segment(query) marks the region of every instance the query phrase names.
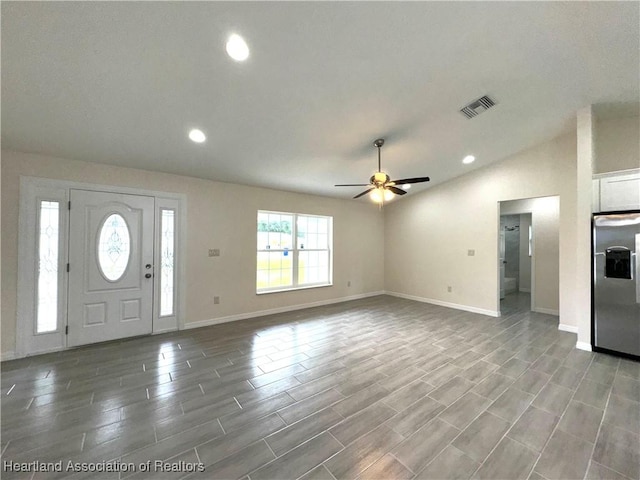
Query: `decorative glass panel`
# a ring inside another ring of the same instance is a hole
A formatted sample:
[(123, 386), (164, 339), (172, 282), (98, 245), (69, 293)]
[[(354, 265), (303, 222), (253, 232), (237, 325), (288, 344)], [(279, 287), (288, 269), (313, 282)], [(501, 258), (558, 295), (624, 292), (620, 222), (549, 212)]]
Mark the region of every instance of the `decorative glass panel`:
[(174, 250), (175, 228), (175, 211), (162, 209), (161, 214), (161, 254), (160, 277), (160, 316), (174, 315)]
[(38, 299), (36, 329), (36, 333), (44, 333), (57, 330), (58, 308), (58, 276), (59, 254), (59, 202), (41, 201), (40, 205), (39, 220), (39, 235), (38, 252), (39, 257), (38, 270)]
[(130, 255), (130, 236), (129, 229), (124, 218), (118, 214), (111, 214), (104, 222), (100, 230), (98, 249), (98, 262), (100, 270), (106, 279), (110, 281), (117, 281), (123, 276), (128, 266)]

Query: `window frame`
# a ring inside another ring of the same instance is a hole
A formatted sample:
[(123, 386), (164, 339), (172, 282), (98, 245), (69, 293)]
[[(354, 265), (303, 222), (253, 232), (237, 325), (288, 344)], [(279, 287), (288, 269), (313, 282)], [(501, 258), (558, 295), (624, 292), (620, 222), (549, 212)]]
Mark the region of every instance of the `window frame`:
[[(333, 285), (333, 216), (313, 214), (267, 210), (258, 210), (256, 217), (256, 264), (255, 268), (256, 276), (255, 286), (257, 295), (315, 288), (328, 287)], [(263, 288), (258, 288), (258, 254), (263, 253), (284, 252), (289, 251), (292, 257), (292, 261), (291, 286), (279, 286)], [(260, 214), (264, 214), (287, 215), (292, 217), (291, 234), (292, 240), (290, 249), (286, 248), (259, 248), (258, 241), (258, 221)], [(298, 248), (298, 240), (297, 236), (298, 228), (298, 217), (311, 217), (327, 219), (327, 248)], [(327, 252), (328, 256), (328, 277), (327, 281), (299, 284), (299, 253), (302, 252)]]

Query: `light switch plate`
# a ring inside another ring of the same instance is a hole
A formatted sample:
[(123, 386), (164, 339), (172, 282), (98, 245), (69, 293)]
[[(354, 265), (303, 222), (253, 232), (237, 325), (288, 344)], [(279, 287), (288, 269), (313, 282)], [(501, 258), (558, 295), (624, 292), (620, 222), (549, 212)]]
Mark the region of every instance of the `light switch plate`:
[(473, 249), (469, 249), (468, 252), (468, 256), (475, 256), (475, 250)]

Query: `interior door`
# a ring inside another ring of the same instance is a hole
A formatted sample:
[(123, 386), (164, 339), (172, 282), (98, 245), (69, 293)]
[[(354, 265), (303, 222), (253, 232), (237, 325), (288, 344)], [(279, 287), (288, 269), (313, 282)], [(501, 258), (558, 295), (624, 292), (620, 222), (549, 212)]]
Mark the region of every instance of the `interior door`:
[(70, 190), (71, 208), (70, 212), (69, 261), (68, 347), (152, 333), (153, 281), (154, 197), (79, 190)]

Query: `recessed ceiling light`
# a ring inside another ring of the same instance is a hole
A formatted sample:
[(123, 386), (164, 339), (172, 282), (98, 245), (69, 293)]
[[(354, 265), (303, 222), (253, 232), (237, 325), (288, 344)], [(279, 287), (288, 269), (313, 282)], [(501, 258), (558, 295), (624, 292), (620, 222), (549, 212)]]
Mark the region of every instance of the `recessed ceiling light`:
[(465, 158), (461, 161), (465, 164), (469, 164), (475, 161), (475, 157), (471, 155), (467, 155), (469, 156), (463, 157)]
[(401, 188), (405, 190), (407, 190), (411, 188), (411, 184), (403, 184)]
[(233, 59), (237, 61), (243, 61), (247, 59), (249, 55), (249, 49), (247, 44), (244, 39), (240, 36), (236, 34), (232, 34), (228, 39), (226, 46), (226, 50), (229, 56)]
[(192, 129), (189, 133), (189, 138), (194, 142), (198, 143), (202, 143), (206, 140), (206, 136), (205, 135), (201, 130), (197, 129)]

